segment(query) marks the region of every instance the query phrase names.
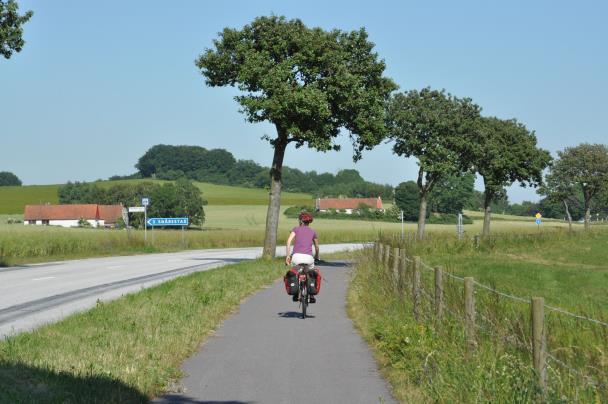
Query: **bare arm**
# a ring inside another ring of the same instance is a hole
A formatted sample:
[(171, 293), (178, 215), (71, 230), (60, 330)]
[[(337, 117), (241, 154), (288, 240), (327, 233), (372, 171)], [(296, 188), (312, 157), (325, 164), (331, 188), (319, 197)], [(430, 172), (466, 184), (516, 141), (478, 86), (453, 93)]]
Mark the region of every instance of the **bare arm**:
[(315, 260), (319, 260), (319, 246), (318, 239), (316, 238), (313, 239), (315, 250)]
[(291, 257), (290, 250), (292, 242), (296, 235), (295, 232), (292, 231), (289, 236), (286, 243), (286, 259), (285, 261), (288, 266), (291, 262)]

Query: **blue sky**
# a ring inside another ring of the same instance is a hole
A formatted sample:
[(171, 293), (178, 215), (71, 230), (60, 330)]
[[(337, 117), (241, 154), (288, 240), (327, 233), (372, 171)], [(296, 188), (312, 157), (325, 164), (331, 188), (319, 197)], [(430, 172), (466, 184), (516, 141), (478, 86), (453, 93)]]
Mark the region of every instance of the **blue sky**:
[[(225, 26), (241, 27), (257, 16), (273, 13), (303, 20), (307, 25), (350, 30), (365, 27), (379, 54), (387, 63), (387, 73), (404, 90), (429, 86), (471, 98), (483, 108), (483, 114), (507, 118), (514, 117), (536, 131), (540, 146), (553, 152), (582, 142), (607, 143), (606, 124), (608, 83), (607, 2), (525, 1), (496, 2), (482, 1), (397, 1), (393, 2), (345, 1), (244, 1), (236, 2), (178, 1), (135, 1), (19, 0), (21, 11), (32, 9), (35, 15), (25, 27), (26, 47), (8, 61), (0, 59), (0, 170), (14, 171), (26, 184), (60, 183), (69, 180), (89, 180), (134, 172), (133, 164), (153, 144), (194, 144), (209, 148), (225, 148), (241, 159), (251, 159), (268, 166), (273, 156), (269, 145), (259, 137), (275, 132), (269, 124), (246, 124), (233, 98), (235, 89), (207, 88), (193, 62)], [(343, 151), (324, 154), (290, 148), (284, 164), (305, 170), (334, 171), (345, 168), (357, 168), (366, 179), (395, 185), (416, 176), (416, 162), (392, 155), (389, 143), (380, 146), (353, 165), (350, 146), (345, 138)], [(538, 199), (533, 191), (515, 186), (508, 191), (512, 201)]]

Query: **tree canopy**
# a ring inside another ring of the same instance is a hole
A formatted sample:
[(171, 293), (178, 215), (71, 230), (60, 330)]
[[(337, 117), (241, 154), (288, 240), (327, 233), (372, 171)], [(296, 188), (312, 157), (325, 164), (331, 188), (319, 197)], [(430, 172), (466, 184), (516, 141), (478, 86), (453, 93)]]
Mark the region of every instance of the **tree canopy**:
[(21, 180), (13, 173), (12, 172), (2, 171), (4, 172), (0, 172), (0, 186), (21, 186), (22, 184)]
[(467, 173), (463, 175), (453, 175), (444, 177), (438, 180), (429, 196), (429, 207), (432, 212), (456, 214), (461, 213), (464, 209), (472, 204), (474, 196), (474, 189), (475, 175), (471, 173)]
[(550, 179), (555, 180), (556, 184), (555, 192), (571, 193), (575, 188), (579, 188), (583, 195), (584, 208), (585, 214), (585, 227), (589, 229), (591, 203), (597, 196), (608, 192), (608, 147), (601, 144), (590, 144), (584, 143), (574, 147), (570, 147), (558, 152), (558, 157), (551, 168)]
[(395, 141), (393, 148), (394, 153), (400, 156), (417, 158), (419, 167), (417, 181), (420, 204), (418, 226), (418, 237), (423, 239), (427, 205), (427, 197), (435, 185), (440, 179), (450, 175), (458, 175), (471, 169), (473, 155), (472, 150), (476, 125), (480, 115), (480, 108), (468, 98), (458, 98), (446, 92), (425, 88), (420, 91), (416, 90), (395, 94), (390, 102), (387, 113), (387, 124), (391, 138)]
[(18, 3), (14, 0), (0, 0), (0, 53), (4, 58), (8, 59), (12, 56), (13, 52), (20, 52), (26, 42), (22, 39), (23, 31), (22, 26), (32, 17), (33, 13), (32, 11), (28, 11), (22, 15), (19, 15), (18, 10)]
[(548, 151), (538, 148), (536, 136), (533, 131), (529, 131), (525, 126), (514, 119), (508, 120), (503, 120), (493, 117), (485, 117), (480, 119), (480, 126), (478, 132), (478, 140), (475, 144), (475, 156), (474, 161), (475, 169), (484, 180), (484, 218), (483, 235), (488, 237), (490, 229), (490, 215), (491, 203), (502, 193), (504, 188), (517, 181), (523, 186), (537, 186), (541, 184), (543, 170), (551, 163), (551, 157)]
[(276, 127), (276, 137), (265, 137), (275, 149), (270, 174), (271, 183), (264, 249), (264, 257), (274, 257), (279, 216), (283, 158), (287, 145), (293, 142), (296, 147), (307, 146), (320, 151), (339, 150), (339, 145), (333, 141), (343, 129), (349, 132), (353, 147), (355, 160), (361, 158), (361, 152), (378, 144), (384, 137), (384, 105), (390, 94), (396, 87), (393, 81), (383, 76), (385, 64), (373, 50), (374, 45), (369, 41), (365, 29), (347, 32), (336, 30), (326, 31), (320, 28), (309, 28), (299, 19), (288, 20), (281, 16), (262, 16), (240, 29), (225, 28), (214, 41), (213, 48), (205, 50), (195, 62), (209, 86), (234, 86), (244, 93), (235, 97), (249, 122), (270, 122)]
[(404, 220), (409, 221), (413, 221), (418, 220), (419, 212), (419, 206), (418, 187), (415, 181), (407, 181), (399, 184), (395, 189), (395, 194), (394, 198), (396, 206), (403, 212)]

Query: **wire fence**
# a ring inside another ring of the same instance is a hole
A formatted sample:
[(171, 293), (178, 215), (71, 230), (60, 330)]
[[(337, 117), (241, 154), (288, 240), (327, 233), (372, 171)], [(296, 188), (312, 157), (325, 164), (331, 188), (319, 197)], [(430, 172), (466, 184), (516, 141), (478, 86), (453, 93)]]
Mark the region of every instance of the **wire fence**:
[[(573, 365), (566, 362), (566, 355), (562, 358), (556, 356), (547, 347), (549, 333), (545, 311), (601, 328), (593, 335), (605, 336), (604, 343), (608, 337), (608, 322), (545, 304), (543, 298), (519, 296), (479, 282), (471, 277), (462, 277), (438, 267), (433, 267), (424, 262), (420, 257), (411, 257), (403, 249), (378, 242), (373, 247), (375, 259), (388, 269), (396, 287), (410, 286), (415, 318), (433, 318), (428, 312), (435, 311), (435, 320), (445, 313), (459, 322), (464, 323), (468, 349), (475, 349), (476, 331), (507, 345), (511, 345), (533, 357), (532, 365), (537, 374), (539, 387), (543, 393), (547, 391), (547, 369), (556, 370), (555, 366), (584, 381), (586, 385), (608, 390), (607, 381), (608, 367), (605, 363), (605, 354), (598, 348), (601, 357), (598, 361), (600, 367), (607, 367), (603, 370), (580, 362), (589, 359), (590, 352), (572, 358), (579, 364)], [(447, 301), (443, 278), (444, 274), (448, 281), (463, 286), (463, 300), (454, 305)], [(489, 293), (485, 300), (480, 296), (476, 296), (476, 289)], [(593, 369), (597, 378), (588, 374), (582, 369)], [(526, 312), (531, 313), (528, 321), (525, 316)], [(510, 314), (517, 319), (510, 322)], [(568, 350), (573, 351), (577, 347), (568, 347)], [(434, 275), (424, 277), (423, 273)], [(411, 285), (405, 285), (408, 278)]]

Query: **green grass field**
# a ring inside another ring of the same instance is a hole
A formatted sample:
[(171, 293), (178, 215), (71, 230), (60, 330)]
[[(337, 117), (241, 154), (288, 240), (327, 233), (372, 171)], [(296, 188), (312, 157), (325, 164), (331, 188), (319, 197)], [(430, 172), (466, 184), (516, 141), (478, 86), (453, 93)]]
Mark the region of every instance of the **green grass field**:
[[(48, 203), (55, 204), (59, 202), (57, 192), (60, 185), (32, 185), (17, 187), (0, 187), (0, 214), (22, 214), (26, 204), (41, 204)], [(203, 193), (203, 197), (208, 200), (209, 205), (268, 205), (268, 191), (264, 189), (227, 186), (207, 183), (196, 182), (194, 183)], [(310, 194), (283, 192), (282, 197), (282, 204), (289, 205), (308, 205), (314, 203)], [(160, 180), (122, 180), (120, 181), (105, 181), (95, 182), (103, 188), (122, 183), (133, 183), (145, 181), (160, 183), (167, 182)]]
[[(565, 231), (533, 235), (502, 234), (484, 243), (476, 250), (470, 241), (458, 242), (452, 237), (438, 235), (423, 243), (408, 243), (404, 246), (410, 256), (418, 255), (431, 267), (441, 265), (449, 272), (458, 276), (472, 276), (479, 282), (511, 295), (522, 297), (525, 301), (512, 300), (475, 286), (475, 302), (477, 344), (474, 355), (467, 355), (464, 333), (463, 286), (461, 281), (445, 276), (444, 280), (446, 316), (442, 322), (435, 321), (433, 304), (434, 284), (433, 271), (421, 270), (421, 320), (417, 321), (412, 317), (411, 279), (406, 277), (396, 289), (390, 271), (366, 254), (362, 255), (349, 293), (350, 313), (367, 341), (374, 347), (384, 374), (390, 381), (396, 396), (405, 402), (531, 402), (539, 400), (535, 374), (531, 366), (530, 307), (528, 303), (531, 296), (544, 297), (546, 304), (608, 323), (608, 298), (605, 292), (608, 284), (608, 229), (597, 227), (594, 231), (569, 234)], [(547, 361), (549, 386), (546, 402), (603, 402), (608, 400), (606, 381), (608, 377), (608, 327), (572, 317), (546, 308), (547, 349), (550, 354), (588, 377), (583, 378), (568, 370), (551, 358)]]
[(43, 204), (47, 203), (54, 204), (58, 204), (58, 197), (57, 193), (58, 185), (34, 185), (30, 186), (18, 186), (0, 187), (0, 214), (23, 214), (25, 204)]

